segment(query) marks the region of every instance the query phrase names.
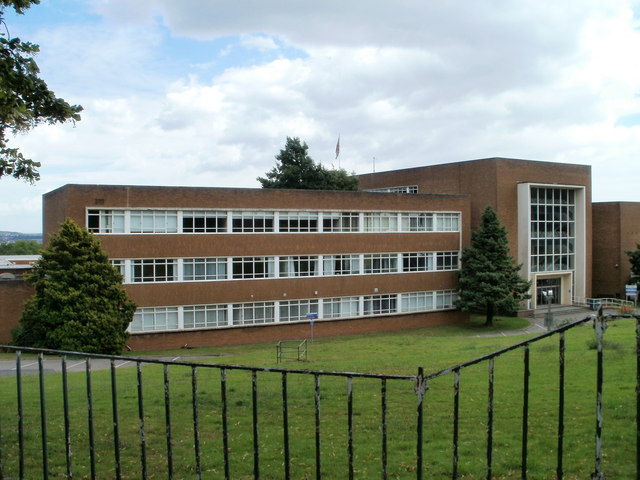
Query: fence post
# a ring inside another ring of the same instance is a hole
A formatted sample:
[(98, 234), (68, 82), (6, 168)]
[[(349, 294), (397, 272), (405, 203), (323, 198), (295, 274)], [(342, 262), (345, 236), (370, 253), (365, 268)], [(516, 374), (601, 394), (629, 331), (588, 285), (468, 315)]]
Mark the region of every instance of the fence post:
[(635, 315), (636, 325), (636, 478), (640, 478), (640, 315)]
[(596, 426), (595, 449), (595, 470), (591, 477), (592, 479), (605, 480), (604, 474), (602, 470), (602, 439), (603, 421), (602, 398), (603, 372), (603, 338), (606, 327), (606, 322), (603, 315), (603, 310), (601, 305), (597, 316), (594, 320), (594, 327), (597, 338), (597, 369), (596, 392)]
[(416, 455), (417, 459), (416, 472), (416, 476), (417, 480), (422, 480), (423, 476), (423, 402), (427, 386), (424, 377), (424, 368), (419, 366), (416, 378), (415, 390), (417, 395), (417, 438)]

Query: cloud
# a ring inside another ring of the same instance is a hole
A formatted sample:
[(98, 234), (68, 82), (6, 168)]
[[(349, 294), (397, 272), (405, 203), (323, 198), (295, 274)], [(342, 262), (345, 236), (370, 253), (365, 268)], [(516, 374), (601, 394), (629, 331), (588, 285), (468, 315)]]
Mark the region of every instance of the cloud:
[(536, 1), (423, 2), (418, 0), (337, 2), (258, 1), (216, 2), (157, 0), (95, 0), (90, 22), (44, 25), (32, 39), (43, 46), (39, 61), (49, 85), (68, 101), (84, 105), (83, 120), (76, 126), (40, 127), (14, 142), (43, 163), (41, 184), (34, 188), (18, 184), (10, 188), (16, 198), (33, 196), (70, 182), (229, 186), (257, 186), (255, 179), (270, 169), (287, 136), (297, 136), (308, 143), (313, 158), (330, 166), (335, 160), (335, 140), (341, 134), (340, 166), (361, 174), (372, 170), (374, 156), (377, 170), (390, 169), (495, 156), (593, 164), (595, 199), (633, 199), (635, 189), (620, 186), (637, 172), (638, 125), (630, 120), (640, 111), (640, 67), (636, 58), (640, 47), (640, 34), (631, 1), (567, 0), (550, 6)]

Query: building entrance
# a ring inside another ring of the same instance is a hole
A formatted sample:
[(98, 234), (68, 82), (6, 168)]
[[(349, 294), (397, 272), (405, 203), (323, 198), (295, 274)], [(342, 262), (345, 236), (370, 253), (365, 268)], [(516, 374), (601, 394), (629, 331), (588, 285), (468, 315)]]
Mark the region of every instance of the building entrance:
[(538, 279), (536, 283), (536, 305), (541, 306), (549, 304), (561, 304), (561, 278), (557, 277), (555, 278), (548, 278)]

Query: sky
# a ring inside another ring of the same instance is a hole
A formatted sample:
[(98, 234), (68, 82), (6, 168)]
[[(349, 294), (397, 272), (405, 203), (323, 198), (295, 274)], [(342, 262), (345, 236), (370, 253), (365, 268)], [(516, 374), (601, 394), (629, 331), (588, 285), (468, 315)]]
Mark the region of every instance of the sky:
[[(6, 177), (0, 179), (0, 231), (42, 232), (42, 194), (69, 183), (233, 187), (260, 187), (257, 179), (271, 169), (288, 136), (307, 142), (310, 156), (318, 163), (357, 174), (499, 156), (504, 157), (591, 165), (594, 201), (640, 201), (640, 0), (443, 0), (327, 0), (320, 2), (286, 0), (43, 0), (21, 15), (4, 12), (9, 35), (38, 44), (41, 50), (36, 59), (48, 87), (69, 103), (83, 105), (82, 120), (75, 124), (43, 125), (9, 140), (9, 147), (19, 147), (25, 156), (41, 162), (41, 180), (34, 185)], [(339, 136), (340, 156), (335, 156)]]

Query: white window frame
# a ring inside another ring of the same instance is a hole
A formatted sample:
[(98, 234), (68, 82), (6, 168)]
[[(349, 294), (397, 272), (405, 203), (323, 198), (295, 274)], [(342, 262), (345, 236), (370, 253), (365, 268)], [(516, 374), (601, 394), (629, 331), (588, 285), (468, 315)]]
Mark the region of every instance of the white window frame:
[(394, 273), (398, 273), (399, 270), (398, 253), (372, 253), (370, 254), (364, 254), (362, 270), (363, 274), (375, 274)]
[(178, 281), (178, 263), (176, 259), (164, 258), (156, 259), (131, 259), (130, 278), (131, 283), (156, 283), (173, 282)]
[[(226, 233), (228, 229), (228, 218), (227, 211), (187, 210), (182, 212), (182, 219), (181, 224), (183, 233)], [(189, 221), (193, 224), (189, 227), (185, 228), (185, 222)]]
[[(228, 276), (227, 271), (227, 257), (202, 257), (200, 258), (186, 258), (182, 259), (182, 281), (201, 281), (226, 280)], [(188, 273), (188, 269), (193, 270)]]

